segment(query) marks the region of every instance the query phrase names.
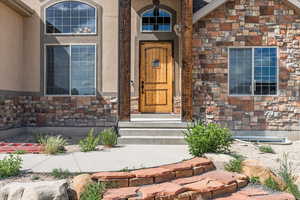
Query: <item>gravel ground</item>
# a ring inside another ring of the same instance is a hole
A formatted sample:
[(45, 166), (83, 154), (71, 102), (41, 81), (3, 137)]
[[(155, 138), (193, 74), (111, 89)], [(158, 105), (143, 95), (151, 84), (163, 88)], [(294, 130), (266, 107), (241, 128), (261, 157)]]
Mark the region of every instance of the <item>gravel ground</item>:
[(58, 180), (49, 174), (41, 173), (23, 173), (18, 176), (7, 178), (0, 180), (0, 185), (5, 185), (14, 182), (19, 182), (23, 183), (34, 182), (47, 181), (51, 181)]
[(242, 142), (235, 142), (232, 147), (232, 151), (247, 157), (247, 159), (259, 160), (260, 161), (266, 166), (276, 171), (279, 167), (280, 165), (278, 161), (278, 159), (282, 158), (283, 154), (286, 153), (288, 154), (289, 161), (293, 163), (293, 167), (296, 175), (300, 176), (300, 141), (296, 141), (292, 143), (294, 144), (288, 145), (270, 145), (273, 149), (275, 152), (275, 154), (265, 153), (261, 153), (259, 150), (258, 145), (252, 144), (254, 143)]

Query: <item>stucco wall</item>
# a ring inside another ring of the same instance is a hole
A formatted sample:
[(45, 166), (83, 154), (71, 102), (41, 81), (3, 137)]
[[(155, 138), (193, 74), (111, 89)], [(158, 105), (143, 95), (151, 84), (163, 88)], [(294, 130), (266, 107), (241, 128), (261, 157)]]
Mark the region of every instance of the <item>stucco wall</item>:
[[(100, 30), (102, 30), (99, 36), (102, 40), (99, 46), (103, 53), (99, 61), (101, 66), (101, 71), (98, 75), (98, 92), (105, 93), (117, 93), (118, 61), (118, 0), (89, 0), (100, 7), (101, 16), (99, 16), (97, 20), (101, 20), (101, 25)], [(40, 53), (42, 44), (41, 41), (41, 24), (43, 24), (42, 7), (54, 1), (49, 0), (35, 1), (29, 0), (21, 0), (36, 12), (33, 17), (24, 19), (24, 69), (26, 69), (23, 74), (24, 83), (23, 84), (27, 91), (39, 92), (43, 89), (42, 80), (43, 73), (41, 69), (43, 67), (43, 60)], [(68, 39), (62, 41), (58, 35), (57, 41), (61, 42), (68, 43)], [(89, 41), (83, 38), (79, 43), (89, 43)], [(70, 39), (72, 36), (69, 36)]]
[[(216, 122), (228, 127), (233, 130), (257, 131), (300, 131), (300, 96), (299, 92), (300, 86), (299, 76), (300, 68), (299, 30), (300, 24), (300, 16), (296, 9), (288, 5), (286, 1), (268, 0), (270, 1), (250, 0), (231, 0), (207, 16), (194, 25), (194, 35), (193, 48), (195, 64), (193, 73), (194, 89), (193, 100), (194, 116), (208, 122)], [(240, 97), (228, 95), (228, 47), (233, 46), (277, 46), (279, 51), (278, 59), (279, 59), (279, 84), (278, 96), (244, 96)]]
[(24, 89), (23, 80), (24, 65), (23, 64), (23, 17), (2, 3), (0, 1), (0, 25), (1, 29), (0, 34), (0, 90), (6, 90), (21, 91)]

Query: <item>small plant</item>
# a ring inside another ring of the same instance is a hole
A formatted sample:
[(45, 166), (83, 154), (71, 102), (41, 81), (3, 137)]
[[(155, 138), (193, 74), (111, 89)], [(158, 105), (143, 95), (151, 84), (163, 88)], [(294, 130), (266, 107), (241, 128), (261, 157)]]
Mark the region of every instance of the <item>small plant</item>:
[(96, 151), (94, 150), (96, 150), (98, 145), (99, 145), (100, 140), (100, 136), (98, 135), (99, 136), (94, 136), (94, 129), (90, 129), (88, 133), (87, 137), (81, 140), (80, 139), (79, 145), (80, 147), (82, 152)]
[(67, 144), (66, 140), (60, 136), (45, 136), (40, 138), (39, 141), (40, 144), (44, 145), (44, 149), (45, 153), (50, 154), (56, 154), (65, 152), (65, 150), (64, 146), (68, 145)]
[(269, 177), (264, 183), (265, 186), (270, 189), (274, 191), (281, 191), (280, 186), (274, 179), (275, 178)]
[(14, 152), (12, 153), (15, 154), (20, 155), (28, 153), (26, 150), (17, 150)]
[(256, 184), (254, 185), (260, 184), (260, 180), (259, 177), (250, 177), (249, 182), (252, 184)]
[(71, 176), (73, 175), (67, 170), (64, 170), (60, 168), (58, 169), (53, 169), (51, 173), (52, 176), (58, 179), (65, 179), (70, 177)]
[(230, 159), (229, 163), (225, 164), (225, 170), (227, 171), (241, 173), (242, 169), (242, 162), (245, 160), (241, 158), (236, 158), (231, 160)]
[(106, 189), (106, 185), (103, 183), (100, 182), (96, 183), (91, 183), (86, 186), (83, 192), (80, 196), (80, 200), (101, 200)]
[(33, 136), (36, 143), (40, 143), (40, 140), (44, 138), (46, 136), (44, 134), (40, 133), (34, 133), (34, 135)]
[(130, 167), (126, 167), (122, 169), (121, 168), (120, 172), (129, 172), (132, 171), (128, 168)]
[(271, 146), (259, 146), (259, 148), (260, 152), (265, 153), (269, 153), (274, 154), (275, 152)]
[(300, 193), (299, 189), (295, 183), (296, 181), (296, 177), (294, 174), (293, 164), (292, 163), (288, 161), (288, 154), (283, 154), (283, 157), (279, 160), (280, 164), (280, 167), (277, 173), (279, 177), (281, 177), (285, 185), (285, 187), (284, 191), (288, 192), (294, 195), (296, 197), (294, 198), (300, 199)]
[(40, 179), (40, 177), (36, 175), (33, 175), (31, 178), (32, 181), (35, 181)]
[(112, 147), (116, 145), (117, 143), (117, 139), (118, 137), (116, 133), (113, 129), (107, 129), (102, 132), (101, 132), (100, 136), (101, 144), (108, 147)]
[(5, 178), (18, 175), (20, 172), (21, 167), (22, 163), (22, 159), (17, 155), (8, 155), (10, 156), (3, 158), (5, 159), (0, 160), (0, 178)]
[(230, 148), (233, 141), (232, 136), (232, 135), (228, 129), (220, 127), (219, 125), (215, 124), (211, 124), (195, 123), (194, 126), (188, 128), (188, 130), (184, 132), (185, 138), (188, 144), (190, 154), (194, 156), (201, 156), (205, 153), (224, 153), (228, 152)]

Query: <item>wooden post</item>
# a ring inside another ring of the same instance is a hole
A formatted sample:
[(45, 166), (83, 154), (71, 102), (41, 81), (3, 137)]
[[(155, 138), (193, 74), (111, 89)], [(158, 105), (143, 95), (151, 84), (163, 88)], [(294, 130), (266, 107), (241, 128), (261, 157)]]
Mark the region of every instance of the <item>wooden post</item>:
[(192, 22), (193, 14), (193, 0), (181, 0), (182, 15), (181, 19), (182, 27), (182, 120), (185, 121), (191, 121), (193, 116), (192, 111), (192, 103), (193, 99), (192, 94), (193, 96), (192, 83), (192, 75), (193, 61), (192, 51), (193, 29), (193, 20)]
[(119, 110), (118, 108), (119, 116), (119, 120), (124, 121), (130, 121), (130, 104), (131, 90), (130, 86), (131, 72), (131, 53), (130, 55), (131, 49), (131, 0), (119, 0), (119, 67), (118, 65), (119, 71), (119, 85), (118, 89), (119, 99)]

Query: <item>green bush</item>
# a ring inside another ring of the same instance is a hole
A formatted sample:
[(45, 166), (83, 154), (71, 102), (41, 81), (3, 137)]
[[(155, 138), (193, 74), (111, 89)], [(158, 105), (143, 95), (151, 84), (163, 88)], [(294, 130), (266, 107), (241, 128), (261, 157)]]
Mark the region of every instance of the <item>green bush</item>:
[(93, 151), (97, 150), (97, 146), (99, 145), (100, 139), (100, 135), (96, 136), (94, 136), (94, 129), (90, 129), (88, 133), (87, 137), (81, 140), (80, 139), (79, 145), (81, 149), (82, 152), (86, 152)]
[(100, 138), (101, 144), (105, 146), (112, 147), (116, 145), (117, 145), (117, 141), (118, 137), (116, 132), (112, 129), (107, 129), (102, 132), (101, 131)]
[(101, 200), (106, 189), (106, 185), (103, 183), (97, 182), (99, 183), (91, 183), (86, 186), (83, 193), (80, 196), (80, 200)]
[(67, 145), (67, 141), (65, 139), (60, 136), (44, 136), (39, 139), (39, 143), (43, 145), (44, 145), (45, 150), (44, 148), (45, 153), (50, 154), (56, 154), (65, 152), (65, 146)]
[(8, 155), (10, 156), (3, 158), (5, 159), (0, 160), (0, 178), (5, 178), (18, 175), (22, 166), (22, 160), (20, 156), (14, 155)]
[(233, 139), (232, 140), (232, 135), (228, 129), (220, 127), (219, 125), (215, 124), (208, 124), (196, 123), (193, 127), (189, 127), (187, 131), (184, 132), (186, 142), (188, 143), (189, 149), (190, 154), (194, 156), (201, 156), (205, 153), (223, 153), (228, 152), (231, 146)]
[(232, 160), (231, 159), (229, 163), (225, 164), (225, 170), (227, 171), (241, 173), (242, 169), (242, 165), (243, 159), (239, 158), (236, 158)]
[(72, 175), (68, 170), (64, 170), (60, 168), (58, 169), (53, 169), (51, 173), (52, 176), (58, 179), (65, 179), (71, 177)]
[(274, 154), (275, 152), (271, 146), (266, 145), (264, 146), (259, 146), (259, 148), (260, 152), (265, 153), (270, 153)]

